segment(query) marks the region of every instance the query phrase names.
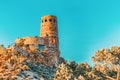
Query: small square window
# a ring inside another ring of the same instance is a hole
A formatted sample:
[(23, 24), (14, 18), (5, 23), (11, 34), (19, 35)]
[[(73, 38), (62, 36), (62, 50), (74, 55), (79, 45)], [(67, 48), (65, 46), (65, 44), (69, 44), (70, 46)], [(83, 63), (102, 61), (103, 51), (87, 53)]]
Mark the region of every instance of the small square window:
[(50, 22), (52, 22), (52, 19), (49, 19)]
[(38, 47), (39, 50), (44, 50), (44, 45), (39, 44)]
[(56, 21), (57, 20), (54, 20), (54, 24)]
[(29, 45), (25, 45), (25, 46), (28, 50), (29, 46)]

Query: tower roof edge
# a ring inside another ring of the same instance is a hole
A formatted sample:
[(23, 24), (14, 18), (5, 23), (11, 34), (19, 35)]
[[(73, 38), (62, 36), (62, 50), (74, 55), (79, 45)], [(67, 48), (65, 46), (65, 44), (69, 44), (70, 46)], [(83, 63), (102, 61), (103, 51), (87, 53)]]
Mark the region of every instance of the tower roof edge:
[(53, 17), (57, 18), (57, 16), (53, 15), (44, 15), (46, 16), (42, 16), (41, 18), (48, 17)]

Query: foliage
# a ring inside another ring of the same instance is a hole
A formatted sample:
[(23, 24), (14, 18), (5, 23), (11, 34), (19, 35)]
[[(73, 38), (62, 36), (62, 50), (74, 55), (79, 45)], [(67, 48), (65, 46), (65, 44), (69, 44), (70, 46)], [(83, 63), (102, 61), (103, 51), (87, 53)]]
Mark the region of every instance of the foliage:
[[(48, 54), (44, 54), (37, 50), (30, 53), (31, 52), (27, 53), (28, 52), (21, 53), (21, 52), (14, 49), (13, 52), (9, 52), (2, 44), (0, 47), (0, 80), (4, 80), (8, 79), (13, 80), (20, 79), (27, 80), (31, 79), (42, 80), (120, 80), (120, 47), (114, 46), (110, 49), (106, 49), (98, 50), (92, 58), (93, 62), (96, 64), (92, 67), (86, 62), (87, 63), (77, 63), (74, 61), (69, 61), (63, 59), (65, 58), (60, 57), (59, 62), (58, 61), (59, 67), (53, 66), (52, 67), (42, 63), (48, 63), (49, 63), (49, 56), (46, 55)], [(40, 63), (40, 61), (43, 57), (43, 62)], [(24, 54), (30, 54), (25, 56)]]
[(102, 73), (101, 74), (105, 76), (107, 79), (116, 80), (120, 80), (120, 73), (119, 75), (120, 71), (120, 47), (114, 46), (110, 49), (105, 49), (99, 50), (94, 54), (96, 55), (92, 57), (92, 59), (95, 63), (95, 66), (92, 68), (94, 68), (98, 71)]
[(55, 73), (54, 78), (51, 80), (71, 80), (72, 75), (72, 71), (66, 64), (62, 63), (63, 64), (60, 64), (56, 72)]

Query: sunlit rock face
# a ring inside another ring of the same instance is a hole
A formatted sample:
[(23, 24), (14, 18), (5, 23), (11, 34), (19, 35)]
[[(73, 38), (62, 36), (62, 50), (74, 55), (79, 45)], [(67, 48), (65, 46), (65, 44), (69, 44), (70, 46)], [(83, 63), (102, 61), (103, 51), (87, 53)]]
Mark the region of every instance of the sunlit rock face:
[(60, 56), (59, 45), (58, 30), (57, 21), (57, 17), (52, 15), (46, 15), (48, 16), (43, 16), (41, 19), (41, 23), (40, 38), (39, 36), (35, 36), (31, 37), (29, 36), (21, 38), (17, 38), (15, 42), (15, 46), (17, 46), (23, 49), (23, 50), (20, 50), (22, 51), (24, 50), (29, 52), (29, 53), (32, 52), (36, 51), (37, 50), (41, 52), (49, 57), (49, 62), (50, 66), (52, 63), (53, 65), (58, 62), (58, 60)]

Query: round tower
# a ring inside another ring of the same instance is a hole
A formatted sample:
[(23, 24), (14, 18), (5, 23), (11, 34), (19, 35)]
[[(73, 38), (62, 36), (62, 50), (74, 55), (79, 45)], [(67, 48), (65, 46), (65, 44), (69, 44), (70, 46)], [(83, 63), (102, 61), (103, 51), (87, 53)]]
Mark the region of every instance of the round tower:
[(48, 16), (43, 16), (41, 19), (41, 26), (40, 37), (44, 38), (47, 37), (48, 37), (49, 43), (49, 45), (48, 46), (59, 52), (59, 45), (58, 32), (57, 19), (57, 17), (52, 15), (46, 15)]

